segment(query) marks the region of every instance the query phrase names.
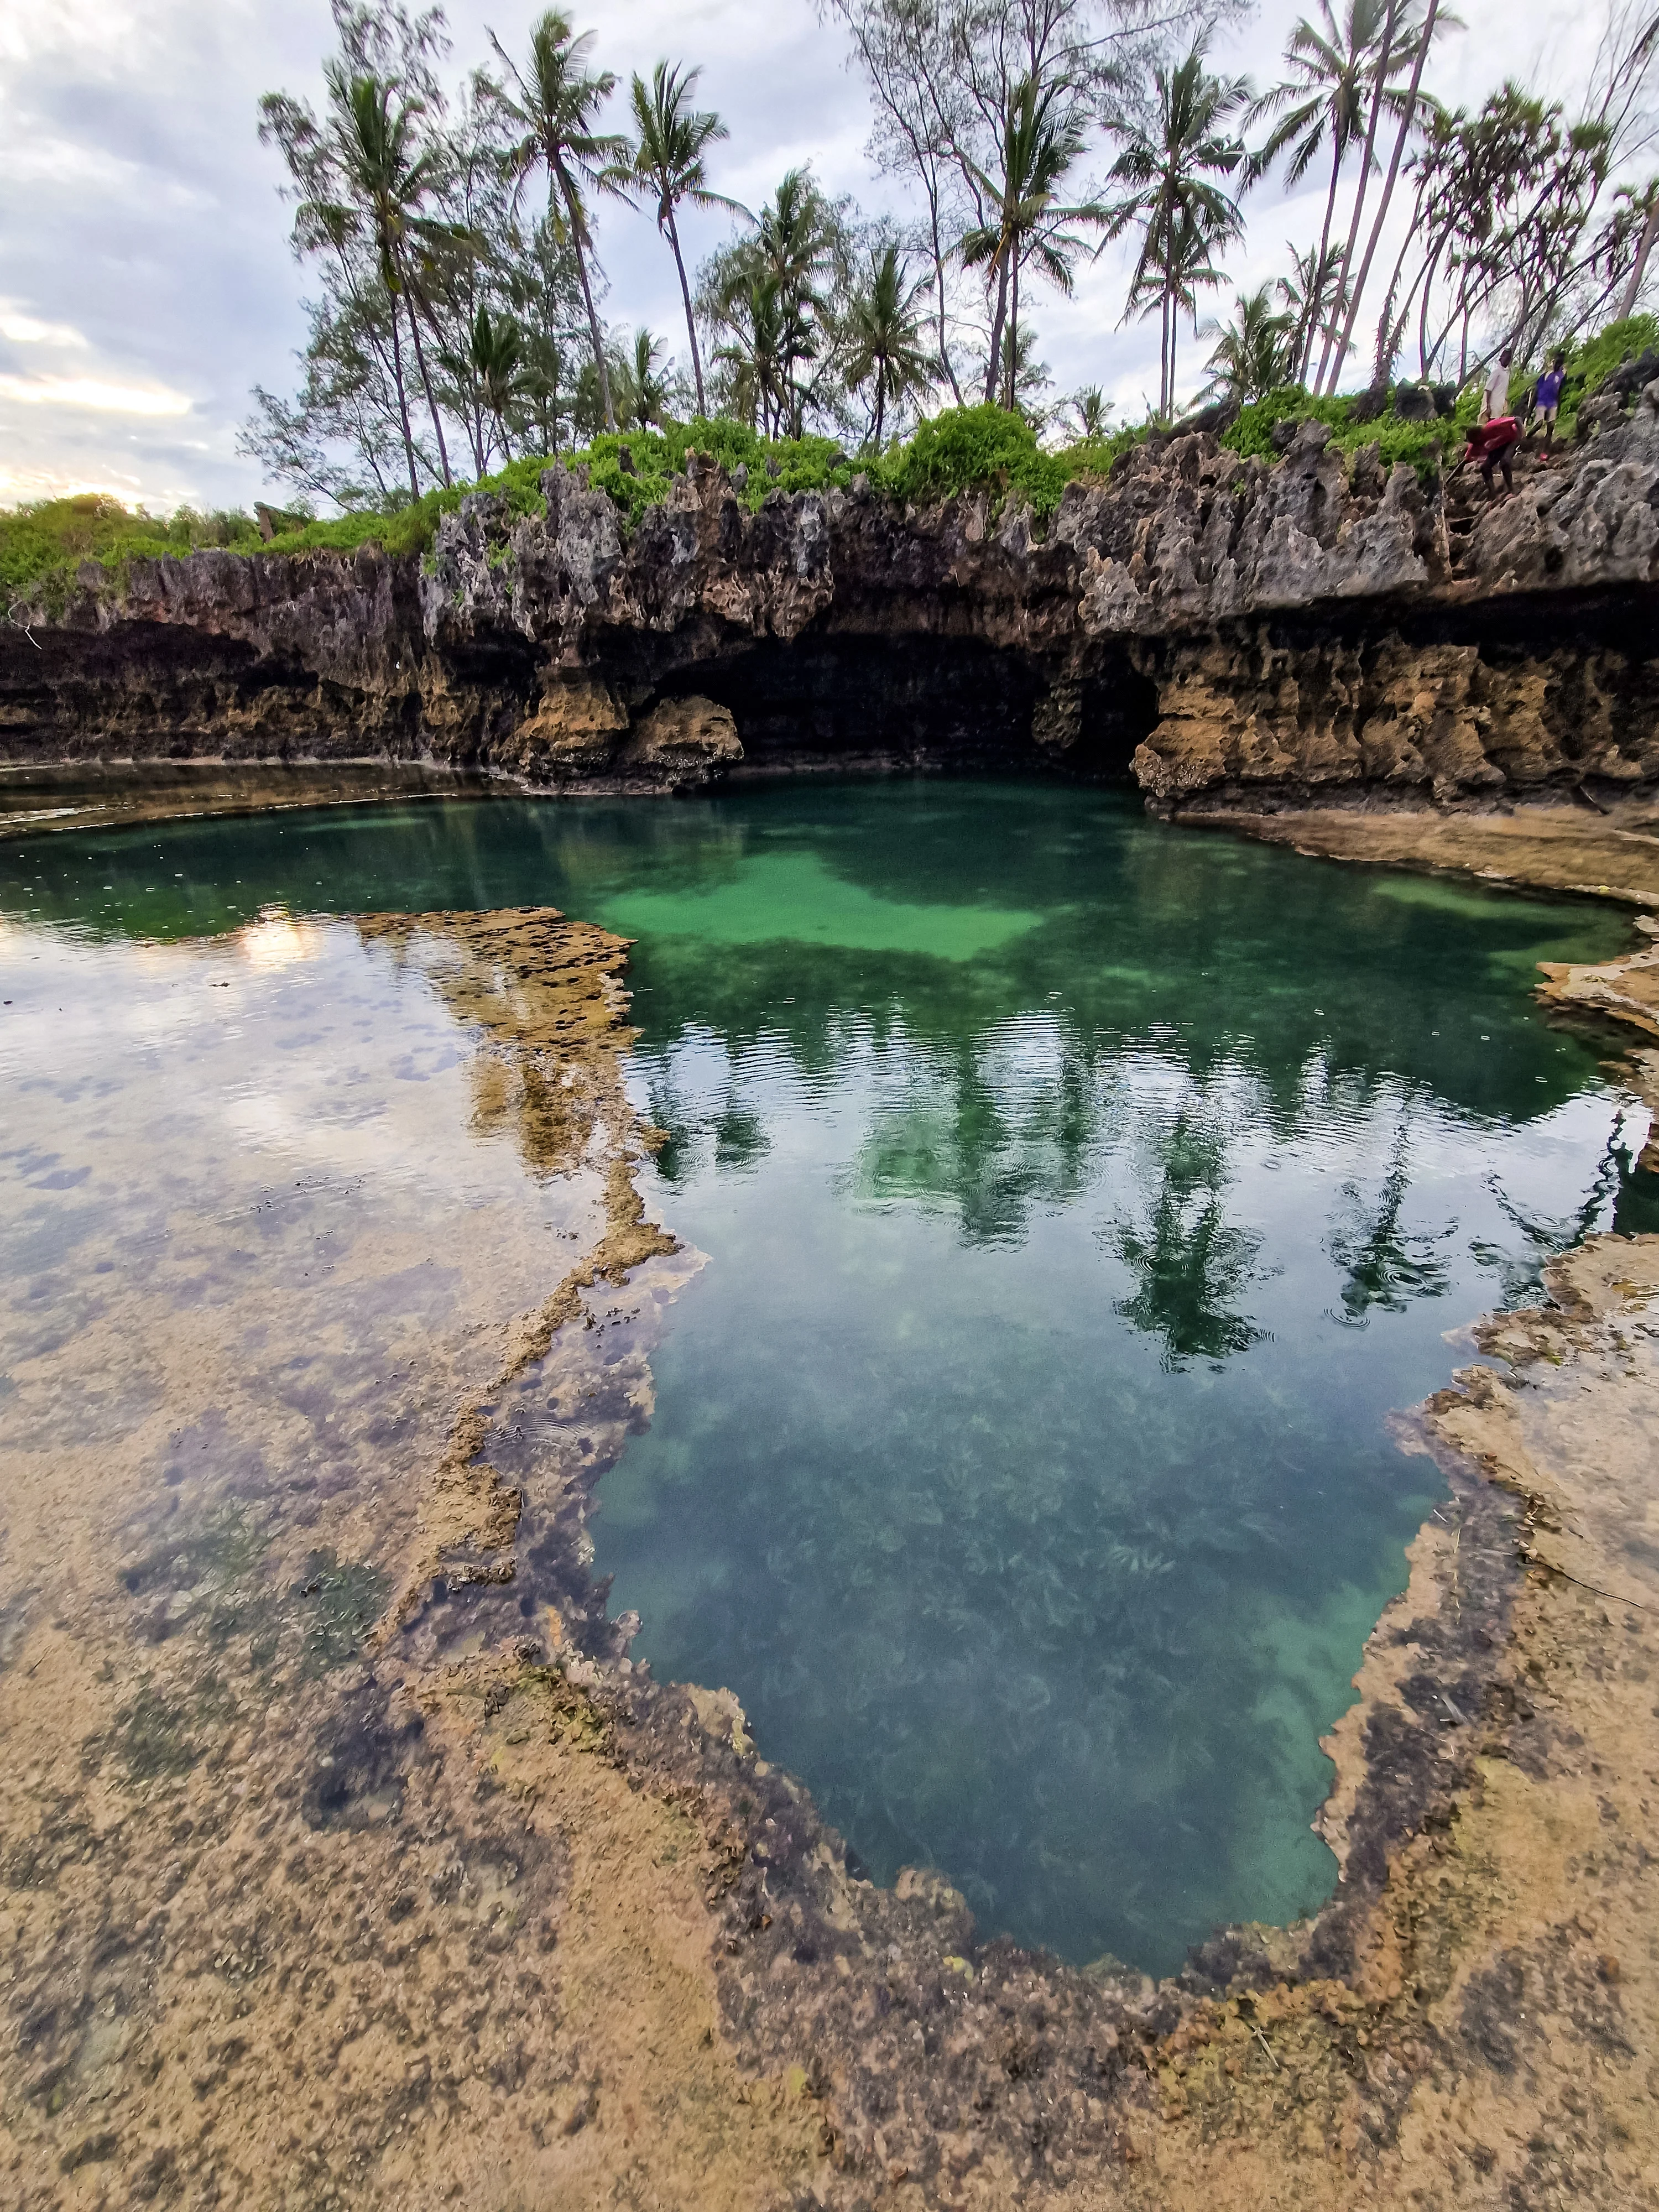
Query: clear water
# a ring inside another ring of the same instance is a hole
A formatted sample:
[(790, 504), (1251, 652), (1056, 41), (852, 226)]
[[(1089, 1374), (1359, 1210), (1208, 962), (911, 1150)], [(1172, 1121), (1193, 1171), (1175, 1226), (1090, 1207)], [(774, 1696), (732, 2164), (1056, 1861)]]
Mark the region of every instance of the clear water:
[(667, 1138), (646, 1182), (659, 1217), (709, 1256), (655, 1359), (656, 1415), (601, 1487), (597, 1555), (658, 1674), (734, 1689), (766, 1756), (799, 1775), (878, 1879), (912, 1862), (941, 1868), (992, 1928), (1085, 1961), (1106, 1952), (1162, 1972), (1218, 1921), (1292, 1918), (1328, 1893), (1334, 1867), (1308, 1826), (1329, 1779), (1316, 1740), (1342, 1711), (1366, 1633), (1405, 1576), (1404, 1548), (1437, 1494), (1430, 1464), (1396, 1449), (1386, 1419), (1442, 1382), (1460, 1358), (1443, 1334), (1531, 1290), (1542, 1257), (1589, 1228), (1650, 1225), (1651, 1196), (1629, 1167), (1645, 1124), (1601, 1073), (1601, 1046), (1547, 1023), (1529, 995), (1538, 959), (1606, 957), (1625, 934), (1607, 912), (1166, 830), (1119, 796), (1005, 784), (777, 787), (691, 803), (495, 804), (220, 821), (0, 850), (0, 912), (117, 937), (231, 928), (273, 902), (317, 912), (552, 902), (634, 937), (636, 1095)]

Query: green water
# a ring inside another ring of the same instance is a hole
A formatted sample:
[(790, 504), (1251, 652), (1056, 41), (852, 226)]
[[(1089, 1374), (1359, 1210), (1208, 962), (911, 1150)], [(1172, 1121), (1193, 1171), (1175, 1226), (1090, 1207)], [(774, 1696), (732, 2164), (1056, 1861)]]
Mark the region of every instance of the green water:
[(1343, 1709), (1366, 1632), (1405, 1577), (1403, 1549), (1438, 1492), (1428, 1462), (1397, 1451), (1384, 1425), (1468, 1358), (1443, 1338), (1486, 1306), (1528, 1296), (1544, 1256), (1591, 1228), (1651, 1225), (1652, 1198), (1629, 1165), (1646, 1126), (1599, 1071), (1605, 1043), (1548, 1025), (1528, 995), (1537, 960), (1607, 957), (1625, 930), (1605, 909), (1364, 869), (1155, 825), (1119, 797), (1006, 784), (780, 787), (693, 803), (491, 804), (217, 822), (0, 850), (0, 911), (109, 938), (231, 928), (271, 903), (319, 912), (551, 902), (635, 938), (634, 1087), (667, 1140), (644, 1181), (653, 1210), (708, 1258), (654, 1359), (655, 1416), (600, 1487), (596, 1559), (658, 1674), (735, 1690), (764, 1755), (799, 1775), (877, 1878), (913, 1862), (941, 1868), (993, 1929), (1085, 1961), (1106, 1951), (1163, 1972), (1221, 1920), (1291, 1918), (1329, 1893), (1334, 1863), (1307, 1827), (1329, 1778), (1316, 1741)]

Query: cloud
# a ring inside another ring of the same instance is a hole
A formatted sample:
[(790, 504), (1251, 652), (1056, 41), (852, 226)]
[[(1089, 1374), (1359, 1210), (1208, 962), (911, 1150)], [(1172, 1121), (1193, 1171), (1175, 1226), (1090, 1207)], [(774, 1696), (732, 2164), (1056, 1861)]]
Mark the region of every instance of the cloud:
[(83, 334), (72, 325), (42, 321), (20, 311), (15, 302), (0, 302), (0, 337), (17, 344), (42, 344), (65, 349), (84, 349), (88, 343)]
[(0, 398), (33, 406), (65, 407), (143, 416), (171, 416), (189, 413), (192, 402), (187, 395), (170, 390), (114, 383), (94, 378), (42, 377), (31, 380), (0, 373)]
[[(0, 9), (0, 341), (31, 355), (0, 354), (0, 397), (7, 409), (0, 486), (118, 488), (150, 503), (247, 504), (267, 488), (234, 447), (252, 385), (292, 389), (308, 278), (291, 258), (278, 158), (256, 139), (258, 95), (281, 87), (316, 100), (333, 30), (325, 0), (52, 0), (46, 7)], [(598, 31), (599, 61), (626, 79), (662, 55), (704, 65), (699, 95), (732, 129), (710, 164), (715, 185), (754, 205), (791, 163), (809, 159), (827, 191), (852, 193), (872, 212), (896, 204), (896, 188), (869, 168), (867, 97), (846, 64), (845, 41), (801, 0), (609, 0), (574, 12)], [(1157, 324), (1119, 328), (1131, 245), (1082, 267), (1073, 301), (1035, 287), (1029, 307), (1059, 392), (1099, 382), (1133, 412), (1157, 381)], [(1593, 51), (1599, 22), (1550, 5), (1518, 35), (1511, 0), (1457, 0), (1469, 30), (1448, 40), (1435, 88), (1467, 104), (1540, 51), (1544, 82), (1563, 87)], [(683, 356), (686, 341), (672, 262), (649, 214), (605, 204), (599, 220), (607, 317), (621, 326), (648, 325)], [(1304, 246), (1318, 230), (1323, 193), (1312, 180), (1294, 198), (1266, 185), (1249, 200), (1250, 238), (1224, 288), (1204, 310), (1227, 313), (1236, 280), (1277, 274), (1287, 235)], [(452, 80), (487, 58), (486, 23), (517, 52), (544, 0), (448, 0)], [(1271, 81), (1301, 0), (1269, 0), (1216, 48), (1217, 64)], [(687, 214), (685, 246), (693, 263), (730, 234), (726, 216)], [(1184, 366), (1202, 361), (1188, 325), (1181, 337)]]

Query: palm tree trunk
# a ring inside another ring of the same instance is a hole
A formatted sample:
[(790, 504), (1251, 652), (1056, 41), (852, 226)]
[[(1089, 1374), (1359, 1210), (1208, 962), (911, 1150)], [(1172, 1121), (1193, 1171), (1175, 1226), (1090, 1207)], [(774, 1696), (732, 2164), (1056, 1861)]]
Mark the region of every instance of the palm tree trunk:
[(426, 366), (420, 335), (418, 315), (412, 291), (406, 287), (404, 295), (409, 310), (418, 371), (436, 436), (445, 488), (451, 486), (452, 477), (442, 428)]
[(881, 452), (884, 412), (885, 362), (878, 361), (876, 405), (874, 428), (874, 446), (878, 454)]
[(391, 321), (394, 380), (398, 398), (401, 428), (410, 474), (411, 497), (418, 501), (420, 495), (416, 463), (409, 416), (398, 331), (397, 294), (389, 294), (392, 311)]
[(1655, 202), (1649, 210), (1642, 231), (1632, 273), (1620, 309), (1618, 319), (1624, 320), (1633, 315), (1655, 240), (1659, 232), (1659, 197), (1656, 197)]
[(1170, 410), (1169, 393), (1170, 383), (1169, 349), (1170, 308), (1170, 295), (1167, 281), (1161, 296), (1159, 421), (1167, 421)]
[[(1316, 389), (1323, 384), (1328, 362), (1331, 390), (1334, 392), (1346, 354), (1354, 318), (1352, 313), (1344, 321), (1334, 362), (1330, 356), (1339, 335), (1334, 324), (1340, 314), (1353, 254), (1357, 244), (1372, 164), (1376, 133), (1392, 57), (1398, 0), (1389, 0), (1380, 52), (1377, 60), (1358, 186), (1337, 281), (1334, 313), (1327, 333)], [(1350, 305), (1357, 310), (1357, 295)]]
[(1007, 411), (1013, 412), (1016, 405), (1018, 344), (1018, 300), (1019, 260), (1018, 242), (1016, 239), (1012, 269), (1010, 314), (1007, 345)]
[(666, 204), (666, 230), (676, 264), (682, 292), (692, 360), (698, 413), (700, 417), (707, 415), (703, 376), (691, 300), (673, 212), (673, 204), (671, 199)]
[(1176, 366), (1180, 306), (1178, 300), (1172, 299), (1170, 318), (1168, 416), (1173, 417), (1175, 395), (1176, 386)]
[(1426, 380), (1431, 358), (1428, 344), (1428, 329), (1432, 286), (1442, 248), (1440, 244), (1437, 243), (1419, 273), (1423, 287), (1419, 320), (1419, 375)]
[(1313, 270), (1313, 310), (1310, 319), (1309, 337), (1299, 380), (1306, 386), (1311, 365), (1313, 344), (1320, 325), (1325, 319), (1322, 294), (1331, 224), (1340, 168), (1340, 149), (1333, 129), (1333, 166), (1319, 246)]
[(1007, 273), (1006, 259), (999, 263), (998, 290), (990, 338), (990, 356), (988, 369), (985, 395), (986, 404), (996, 402), (999, 375), (1001, 364), (1001, 341), (1006, 307)]
[(564, 193), (582, 295), (586, 313), (606, 430), (614, 434), (617, 426), (600, 330), (593, 301), (583, 245), (583, 224), (580, 208), (574, 190), (561, 174), (557, 179)]
[[(1413, 74), (1385, 181), (1367, 246), (1354, 285), (1342, 337), (1342, 357), (1346, 357), (1358, 320), (1360, 301), (1386, 220), (1414, 115), (1423, 70), (1437, 13), (1438, 0), (1429, 0), (1413, 64)], [(1398, 266), (1389, 295), (1399, 280)]]

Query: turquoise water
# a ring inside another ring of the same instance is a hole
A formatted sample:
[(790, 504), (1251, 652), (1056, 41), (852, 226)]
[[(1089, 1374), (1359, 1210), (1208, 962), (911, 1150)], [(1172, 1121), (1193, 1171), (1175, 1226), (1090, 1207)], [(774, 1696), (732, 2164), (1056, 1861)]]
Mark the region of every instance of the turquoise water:
[(911, 1862), (941, 1868), (992, 1929), (1085, 1961), (1105, 1952), (1164, 1972), (1218, 1921), (1292, 1918), (1329, 1893), (1334, 1866), (1308, 1826), (1329, 1778), (1316, 1740), (1344, 1709), (1366, 1632), (1405, 1577), (1404, 1548), (1438, 1492), (1430, 1464), (1397, 1450), (1385, 1425), (1468, 1358), (1443, 1337), (1486, 1307), (1530, 1295), (1542, 1257), (1589, 1228), (1650, 1225), (1651, 1199), (1629, 1166), (1645, 1126), (1600, 1073), (1605, 1045), (1547, 1024), (1529, 995), (1537, 960), (1607, 957), (1625, 941), (1620, 919), (1596, 908), (1334, 864), (1152, 823), (1119, 796), (1014, 785), (871, 785), (760, 790), (694, 803), (495, 804), (216, 821), (0, 850), (0, 912), (113, 937), (230, 928), (276, 902), (300, 913), (551, 902), (635, 938), (633, 1085), (666, 1140), (644, 1181), (653, 1210), (707, 1257), (654, 1360), (655, 1416), (600, 1486), (596, 1558), (659, 1674), (732, 1688), (766, 1756), (799, 1775), (878, 1879)]

